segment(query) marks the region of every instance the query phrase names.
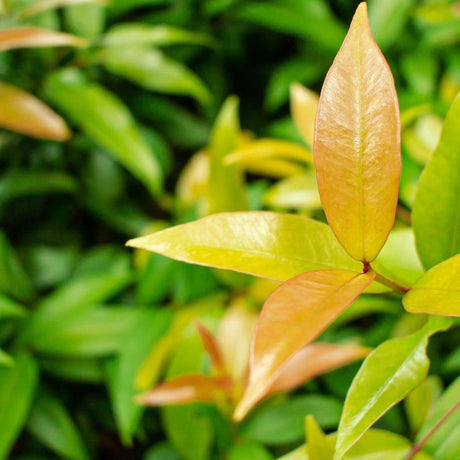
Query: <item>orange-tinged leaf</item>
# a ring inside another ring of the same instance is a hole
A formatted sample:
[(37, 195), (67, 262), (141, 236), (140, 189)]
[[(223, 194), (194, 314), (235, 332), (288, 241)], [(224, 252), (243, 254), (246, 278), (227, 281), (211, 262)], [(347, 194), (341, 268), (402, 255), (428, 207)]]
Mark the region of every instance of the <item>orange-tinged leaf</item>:
[(314, 149), (314, 158), (321, 200), (329, 223), (339, 241), (352, 257), (363, 262), (371, 262), (380, 251), (393, 225), (397, 203), (401, 168), (400, 147), (400, 127), (398, 103), (392, 75), (386, 61), (371, 35), (365, 3), (361, 3), (354, 17), (347, 36), (328, 73), (321, 93), (316, 122)]
[(315, 125), (315, 119), (318, 106), (319, 98), (317, 94), (302, 85), (298, 83), (292, 83), (290, 90), (290, 99), (292, 116), (296, 126), (305, 141), (311, 146), (313, 145)]
[(251, 353), (249, 382), (244, 395), (237, 408), (234, 415), (235, 420), (241, 420), (247, 413), (265, 394), (274, 382), (285, 363), (299, 350), (314, 339), (349, 305), (371, 284), (375, 277), (375, 273), (358, 274), (347, 270), (323, 270), (304, 273), (283, 283), (267, 300), (260, 315), (252, 345)]
[(232, 386), (232, 380), (228, 377), (210, 377), (199, 374), (192, 374), (176, 377), (157, 386), (153, 389), (136, 397), (136, 401), (142, 405), (155, 406), (161, 406), (179, 404), (185, 404), (193, 402), (217, 402), (222, 401), (231, 390)]
[(198, 331), (204, 347), (209, 356), (211, 360), (212, 365), (215, 371), (219, 374), (226, 374), (226, 368), (224, 358), (220, 346), (215, 337), (201, 322), (197, 320), (196, 323)]
[(11, 49), (20, 48), (50, 47), (59, 46), (76, 46), (81, 47), (87, 45), (87, 41), (83, 38), (69, 34), (35, 27), (24, 26), (26, 27), (19, 27), (2, 30), (0, 32), (0, 51)]
[(363, 358), (370, 352), (370, 349), (356, 344), (335, 344), (319, 342), (310, 344), (303, 348), (292, 357), (282, 368), (278, 376), (268, 391), (267, 395), (282, 391), (287, 391), (295, 388), (320, 375), (346, 365)]
[(14, 86), (0, 82), (0, 126), (34, 137), (58, 141), (66, 141), (70, 136), (70, 131), (64, 120), (46, 105), (34, 96)]

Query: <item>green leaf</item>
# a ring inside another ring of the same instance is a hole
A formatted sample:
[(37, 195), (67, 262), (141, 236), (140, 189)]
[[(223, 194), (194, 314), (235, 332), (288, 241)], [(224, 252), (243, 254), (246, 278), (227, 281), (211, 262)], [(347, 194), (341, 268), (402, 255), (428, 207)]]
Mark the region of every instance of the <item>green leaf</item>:
[(237, 148), (240, 131), (238, 111), (239, 100), (234, 96), (230, 96), (224, 103), (214, 123), (208, 148), (208, 153), (210, 165), (209, 180), (207, 192), (208, 204), (207, 213), (214, 214), (219, 212), (238, 211), (243, 211), (248, 209), (248, 202), (243, 174), (237, 165), (224, 165), (224, 159)]
[(159, 50), (138, 46), (129, 47), (112, 47), (104, 49), (99, 56), (101, 62), (109, 72), (128, 79), (146, 89), (169, 94), (184, 95), (192, 96), (204, 106), (208, 106), (212, 98), (210, 93), (198, 76), (178, 61), (170, 59)]
[(269, 451), (265, 449), (262, 445), (255, 443), (251, 443), (249, 442), (232, 446), (228, 453), (228, 460), (249, 460), (247, 459), (256, 460), (272, 460), (273, 458)]
[(138, 391), (135, 384), (137, 374), (150, 350), (158, 341), (166, 331), (170, 323), (172, 315), (170, 311), (141, 311), (136, 321), (126, 334), (120, 345), (120, 350), (117, 356), (109, 363), (108, 374), (108, 385), (114, 413), (120, 435), (124, 444), (128, 445), (132, 444), (132, 438), (139, 424), (144, 408), (134, 402), (134, 397)]
[(306, 436), (308, 441), (306, 448), (309, 460), (332, 460), (334, 453), (334, 448), (331, 444), (330, 439), (327, 438), (324, 433), (318, 425), (312, 415), (308, 415), (306, 418)]
[(13, 358), (4, 351), (1, 348), (0, 351), (0, 366), (5, 366), (10, 367), (14, 365), (14, 361)]
[(383, 2), (379, 0), (369, 0), (369, 18), (373, 34), (380, 47), (384, 49), (390, 46), (400, 38), (416, 0), (387, 0)]
[(460, 316), (460, 290), (458, 280), (460, 269), (460, 254), (459, 254), (433, 267), (427, 272), (413, 285), (411, 289), (403, 298), (403, 304), (407, 311), (414, 313), (426, 313), (438, 315), (456, 316)]
[(104, 380), (104, 375), (102, 365), (99, 359), (61, 357), (53, 355), (47, 356), (40, 356), (39, 363), (42, 370), (48, 374), (63, 380), (74, 382), (97, 384), (102, 384)]
[(32, 357), (24, 352), (12, 354), (14, 360), (14, 364), (11, 368), (0, 367), (0, 459), (4, 460), (8, 457), (8, 453), (22, 429), (25, 422), (32, 403), (38, 379), (38, 366)]
[(191, 44), (212, 45), (212, 38), (202, 33), (187, 30), (167, 25), (152, 25), (140, 23), (129, 23), (117, 24), (109, 29), (100, 42), (102, 46), (113, 46), (117, 47), (136, 46), (164, 46), (182, 43)]
[(77, 35), (94, 41), (102, 32), (104, 28), (106, 19), (106, 7), (99, 4), (82, 4), (65, 7), (64, 14), (65, 23), (68, 30)]
[(111, 15), (116, 16), (127, 12), (134, 9), (146, 6), (158, 6), (170, 4), (172, 0), (112, 0), (109, 4), (109, 8)]
[(116, 96), (97, 84), (86, 82), (81, 73), (74, 69), (64, 69), (49, 76), (45, 85), (45, 89), (47, 96), (94, 140), (101, 145), (131, 172), (135, 176), (144, 183), (151, 193), (155, 195), (161, 191), (162, 185), (161, 169), (155, 156), (142, 137), (130, 112)]
[(341, 460), (350, 449), (376, 421), (392, 407), (400, 401), (419, 384), (423, 381), (428, 371), (429, 361), (426, 355), (426, 349), (429, 337), (435, 333), (447, 329), (452, 322), (446, 318), (432, 317), (424, 327), (414, 334), (402, 338), (390, 339), (379, 346), (367, 357), (355, 378), (348, 392), (338, 432), (335, 460)]
[(41, 442), (59, 455), (67, 459), (74, 460), (85, 460), (90, 458), (79, 432), (72, 419), (63, 404), (51, 394), (43, 390), (38, 392), (27, 421), (27, 429)]
[(165, 443), (157, 443), (146, 452), (142, 460), (180, 460), (179, 456), (172, 446), (168, 443), (164, 442)]
[(329, 396), (318, 395), (295, 396), (283, 403), (255, 411), (253, 415), (241, 426), (241, 435), (247, 439), (271, 445), (280, 445), (297, 442), (304, 438), (304, 421), (307, 414), (313, 415), (321, 427), (325, 429), (335, 428), (339, 421), (341, 413), (341, 405), (339, 401)]
[(0, 320), (6, 318), (21, 318), (27, 316), (27, 310), (23, 306), (0, 294)]
[(458, 136), (458, 125), (460, 118), (460, 94), (454, 101), (446, 117), (438, 146), (421, 176), (413, 208), (413, 226), (415, 234), (417, 250), (424, 265), (427, 269), (460, 252), (460, 231), (458, 227), (460, 216), (460, 190), (458, 186), (460, 179), (459, 173), (460, 167), (460, 140)]
[(360, 272), (363, 267), (348, 256), (339, 244), (328, 226), (315, 220), (293, 215), (267, 212), (242, 212), (218, 214), (129, 241), (128, 246), (143, 248), (182, 261), (232, 270), (282, 281), (307, 271), (331, 268), (342, 268)]

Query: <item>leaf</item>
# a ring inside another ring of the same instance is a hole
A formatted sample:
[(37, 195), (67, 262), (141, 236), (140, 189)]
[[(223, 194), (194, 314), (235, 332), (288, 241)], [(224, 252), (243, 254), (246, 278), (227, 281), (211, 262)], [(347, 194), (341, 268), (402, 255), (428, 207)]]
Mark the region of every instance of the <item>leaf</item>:
[(21, 318), (27, 316), (28, 312), (23, 306), (4, 296), (0, 294), (0, 320), (6, 318)]
[(72, 460), (84, 460), (90, 458), (79, 432), (63, 404), (51, 394), (43, 390), (38, 392), (27, 421), (27, 429), (40, 441), (60, 456)]
[(339, 422), (341, 411), (341, 404), (337, 399), (327, 396), (316, 394), (310, 394), (301, 396), (294, 396), (287, 401), (280, 404), (259, 409), (245, 421), (241, 426), (241, 434), (243, 438), (271, 445), (283, 445), (300, 441), (304, 438), (304, 421), (307, 414), (314, 415), (320, 426), (326, 429), (335, 428)]
[(329, 224), (339, 241), (352, 257), (363, 262), (371, 262), (380, 251), (393, 225), (398, 197), (401, 168), (399, 110), (393, 79), (389, 67), (372, 37), (367, 19), (366, 6), (364, 2), (358, 7), (347, 36), (325, 80), (321, 94), (316, 121), (314, 148), (314, 158), (320, 196)]
[(160, 342), (170, 324), (172, 317), (171, 312), (162, 310), (146, 310), (140, 311), (136, 320), (121, 341), (118, 354), (109, 364), (107, 371), (107, 383), (112, 406), (119, 433), (124, 444), (131, 445), (133, 436), (138, 427), (144, 408), (134, 402), (134, 397), (137, 393), (136, 382), (136, 376), (151, 348), (156, 347)]
[(308, 415), (306, 418), (306, 435), (308, 442), (306, 446), (307, 455), (309, 460), (332, 460), (334, 453), (334, 449), (329, 440), (319, 426), (312, 415)]
[(354, 344), (347, 345), (333, 344), (322, 342), (318, 342), (307, 345), (295, 354), (292, 357), (283, 367), (275, 380), (269, 390), (269, 394), (281, 391), (286, 391), (294, 389), (298, 386), (320, 375), (346, 365), (363, 358), (369, 354), (370, 349)]
[(8, 129), (30, 136), (45, 139), (59, 141), (65, 141), (69, 139), (71, 134), (64, 120), (36, 97), (18, 88), (0, 81), (0, 125)]
[(193, 97), (204, 106), (209, 106), (212, 96), (199, 77), (181, 63), (169, 58), (159, 50), (138, 46), (132, 47), (110, 47), (103, 50), (100, 55), (101, 62), (106, 68), (110, 72), (130, 80), (146, 89), (169, 94), (186, 95)]
[(40, 28), (25, 26), (6, 29), (0, 31), (0, 51), (18, 48), (45, 47), (64, 46), (72, 46), (83, 47), (87, 45), (87, 41), (85, 39), (68, 34)]
[(208, 35), (175, 27), (168, 25), (152, 25), (140, 23), (129, 23), (117, 24), (109, 29), (102, 39), (100, 45), (105, 46), (124, 47), (131, 46), (165, 46), (183, 43), (188, 44), (213, 45), (212, 39)]
[(23, 352), (11, 355), (14, 360), (14, 364), (11, 368), (0, 367), (0, 426), (2, 427), (0, 431), (0, 459), (6, 459), (10, 450), (21, 431), (25, 422), (32, 403), (38, 379), (38, 367), (34, 359), (28, 354)]
[(209, 178), (207, 186), (207, 214), (214, 214), (219, 212), (236, 211), (243, 211), (249, 208), (245, 184), (243, 175), (238, 166), (232, 165), (224, 166), (224, 161), (227, 156), (237, 148), (240, 134), (240, 129), (238, 112), (239, 100), (234, 96), (229, 96), (222, 106), (217, 116), (213, 126), (209, 143), (207, 148), (209, 159)]
[(238, 213), (225, 213), (209, 216), (200, 220), (174, 227), (143, 237), (128, 241), (127, 246), (143, 248), (182, 261), (232, 270), (277, 280), (286, 280), (306, 271), (330, 268), (341, 268), (361, 271), (361, 265), (353, 261), (339, 245), (328, 227), (320, 222), (298, 216), (266, 212), (242, 212)]
[(86, 3), (92, 3), (101, 5), (105, 5), (105, 0), (38, 0), (24, 8), (20, 14), (21, 18), (26, 18), (34, 16), (47, 10), (52, 9), (73, 5), (81, 4)]
[(440, 141), (436, 149), (421, 176), (413, 207), (413, 226), (415, 234), (417, 250), (424, 266), (428, 269), (460, 252), (460, 231), (458, 227), (460, 216), (460, 190), (458, 186), (460, 179), (458, 172), (460, 165), (460, 142), (457, 135), (457, 130), (460, 117), (460, 94), (454, 101), (445, 119)]
[(269, 298), (264, 306), (258, 322), (251, 350), (249, 382), (245, 392), (236, 409), (234, 416), (235, 420), (241, 420), (247, 413), (267, 392), (279, 374), (285, 362), (309, 342), (313, 340), (348, 306), (371, 284), (375, 277), (375, 273), (360, 274), (343, 270), (324, 270), (304, 273), (282, 284)]
[(2, 366), (11, 367), (14, 365), (14, 361), (12, 357), (0, 348), (0, 367)]
[(429, 337), (435, 333), (447, 329), (451, 323), (447, 318), (432, 317), (422, 329), (415, 333), (405, 337), (388, 340), (375, 349), (366, 359), (355, 377), (347, 395), (338, 431), (337, 445), (334, 460), (341, 460), (350, 449), (376, 421), (392, 407), (408, 395), (426, 376), (429, 366), (429, 361), (426, 355), (426, 349)]
[(40, 363), (40, 368), (48, 374), (62, 380), (79, 383), (102, 384), (104, 380), (102, 365), (99, 359), (61, 357), (53, 355), (46, 356), (40, 356), (39, 365)]
[(460, 254), (433, 267), (427, 272), (413, 285), (411, 289), (403, 298), (403, 304), (407, 311), (414, 313), (426, 313), (438, 315), (456, 316), (460, 316), (460, 288), (458, 282), (458, 278), (460, 271)]
[(249, 460), (247, 459), (256, 460), (272, 460), (273, 458), (269, 451), (265, 449), (262, 445), (255, 443), (248, 442), (240, 444), (236, 444), (231, 447), (228, 453), (228, 460)]
[(306, 143), (310, 146), (313, 146), (315, 126), (315, 119), (318, 106), (319, 98), (317, 94), (309, 89), (297, 83), (291, 84), (290, 93), (291, 110), (293, 119), (298, 129)]
[(131, 114), (118, 98), (96, 83), (87, 83), (80, 72), (74, 69), (64, 69), (49, 76), (45, 86), (45, 91), (49, 98), (57, 105), (94, 140), (100, 144), (136, 177), (144, 183), (151, 193), (155, 195), (160, 192), (162, 185), (161, 168), (154, 154), (143, 139)]
[(97, 40), (103, 31), (106, 23), (106, 14), (107, 8), (100, 4), (94, 3), (83, 3), (65, 7), (63, 12), (66, 26), (68, 30), (77, 35), (82, 36), (93, 42)]
[(216, 337), (198, 320), (196, 322), (196, 326), (205, 349), (210, 358), (212, 370), (218, 375), (223, 375), (227, 374), (226, 365), (222, 351)]

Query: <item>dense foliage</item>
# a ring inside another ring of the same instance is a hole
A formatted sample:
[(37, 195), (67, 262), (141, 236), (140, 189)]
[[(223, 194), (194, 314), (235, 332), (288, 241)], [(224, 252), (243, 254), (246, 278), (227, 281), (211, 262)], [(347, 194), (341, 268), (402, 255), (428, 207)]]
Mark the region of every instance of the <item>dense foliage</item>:
[[(460, 243), (458, 224), (460, 89), (460, 11), (457, 1), (373, 0), (368, 5), (371, 31), (390, 65), (391, 73), (371, 37), (364, 6), (358, 10), (348, 36), (323, 87), (324, 77), (341, 45), (359, 2), (334, 0), (12, 0), (0, 2), (0, 221), (0, 458), (31, 459), (141, 458), (147, 460), (237, 460), (365, 458), (457, 460), (460, 455), (458, 412), (460, 352), (457, 323), (443, 316), (460, 316), (458, 279)], [(366, 114), (350, 145), (341, 128), (354, 118), (354, 108), (363, 105)], [(349, 71), (341, 98), (334, 84), (358, 53), (363, 53)], [(124, 247), (125, 240), (153, 233), (130, 243), (167, 256)], [(260, 308), (264, 306), (250, 354), (250, 345)], [(370, 198), (354, 208), (355, 192)], [(342, 173), (359, 169), (358, 183)], [(370, 145), (372, 149), (368, 163), (359, 156)], [(313, 135), (320, 88), (324, 89)], [(391, 74), (399, 96), (400, 117)]]

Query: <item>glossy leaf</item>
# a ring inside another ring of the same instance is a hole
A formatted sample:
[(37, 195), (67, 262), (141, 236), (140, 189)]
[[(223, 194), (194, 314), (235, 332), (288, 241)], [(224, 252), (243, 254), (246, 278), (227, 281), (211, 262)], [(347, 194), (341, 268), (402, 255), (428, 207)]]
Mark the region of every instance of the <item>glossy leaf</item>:
[(388, 340), (375, 349), (366, 359), (355, 378), (348, 392), (338, 431), (337, 445), (334, 460), (341, 460), (350, 449), (376, 421), (392, 407), (404, 398), (425, 379), (429, 366), (429, 361), (426, 355), (426, 349), (429, 337), (435, 333), (447, 329), (451, 323), (447, 318), (432, 317), (424, 327), (417, 332), (409, 336)]
[(209, 143), (207, 150), (209, 158), (209, 177), (206, 194), (207, 200), (207, 213), (214, 214), (219, 212), (236, 211), (243, 211), (249, 208), (243, 174), (239, 167), (234, 165), (230, 166), (225, 166), (224, 161), (227, 156), (237, 148), (240, 134), (239, 116), (238, 114), (239, 100), (234, 96), (230, 96), (225, 101), (218, 114), (213, 126)]
[(64, 120), (36, 97), (18, 88), (0, 81), (0, 125), (5, 128), (34, 137), (51, 140), (60, 141), (64, 141), (69, 139), (71, 133)]
[(51, 75), (47, 81), (45, 90), (50, 99), (59, 107), (93, 139), (104, 147), (135, 176), (145, 184), (152, 194), (156, 194), (161, 190), (162, 184), (161, 168), (155, 155), (142, 137), (131, 114), (119, 99), (102, 87), (94, 83), (87, 83), (78, 71), (71, 69), (65, 69)]
[(313, 146), (315, 126), (315, 119), (318, 106), (319, 98), (316, 93), (297, 83), (296, 83), (291, 86), (290, 93), (292, 117), (300, 133), (309, 146)]
[(13, 355), (14, 363), (13, 367), (0, 367), (0, 426), (2, 427), (0, 431), (0, 459), (6, 459), (11, 448), (22, 429), (30, 409), (34, 396), (38, 379), (38, 367), (34, 359), (28, 353), (18, 353)]
[(364, 2), (358, 7), (347, 36), (327, 76), (321, 93), (317, 116), (314, 146), (314, 159), (321, 199), (329, 224), (340, 242), (351, 256), (358, 260), (370, 262), (376, 257), (383, 245), (393, 225), (398, 196), (401, 169), (399, 109), (393, 79), (389, 67), (372, 37), (367, 17), (366, 6)]
[(460, 117), (460, 96), (456, 97), (445, 119), (439, 144), (421, 176), (413, 207), (413, 225), (418, 253), (424, 265), (428, 269), (460, 252), (460, 233), (458, 226), (460, 215), (460, 192), (458, 188), (458, 179), (457, 171), (460, 166), (460, 142), (457, 135), (457, 130)]
[(211, 100), (211, 95), (198, 76), (178, 61), (175, 61), (164, 55), (160, 50), (138, 46), (134, 47), (116, 47), (105, 48), (101, 54), (101, 62), (110, 72), (130, 80), (144, 88), (169, 94), (188, 95), (193, 97), (204, 106), (208, 105)]
[(409, 312), (416, 313), (428, 313), (437, 315), (460, 316), (460, 288), (458, 282), (458, 278), (460, 271), (460, 254), (433, 267), (427, 272), (413, 285), (411, 289), (403, 298), (403, 305)]
[(341, 268), (361, 271), (361, 265), (350, 258), (340, 246), (327, 226), (317, 221), (293, 215), (264, 212), (243, 212), (218, 214), (129, 241), (128, 246), (143, 248), (182, 261), (232, 270), (277, 280), (286, 280), (306, 271), (330, 268)]
[(269, 390), (269, 394), (281, 391), (286, 391), (294, 389), (298, 386), (320, 375), (363, 358), (370, 352), (370, 349), (354, 344), (347, 345), (333, 344), (323, 342), (319, 342), (308, 345), (293, 355), (291, 359), (287, 361)]
[(43, 47), (66, 46), (77, 46), (79, 47), (86, 46), (87, 43), (85, 39), (68, 34), (35, 27), (18, 27), (14, 28), (6, 29), (0, 31), (0, 51), (18, 48)]
[(38, 0), (29, 5), (21, 11), (21, 18), (27, 18), (33, 16), (47, 10), (52, 9), (74, 5), (85, 3), (93, 3), (103, 5), (105, 5), (105, 0)]
[[(299, 350), (315, 338), (349, 305), (371, 284), (375, 277), (375, 273), (360, 274), (343, 270), (323, 270), (304, 273), (282, 284), (267, 300), (260, 316), (253, 341), (251, 353), (249, 382), (244, 395), (234, 414), (235, 420), (241, 420), (247, 413), (265, 394), (277, 377), (284, 364)], [(288, 337), (285, 331), (289, 331)]]
[(329, 440), (316, 422), (314, 417), (309, 414), (306, 418), (306, 432), (307, 442), (306, 449), (309, 460), (332, 460), (334, 453), (334, 449)]
[(102, 39), (102, 46), (109, 46), (121, 47), (132, 46), (161, 46), (172, 45), (181, 43), (192, 44), (211, 45), (212, 41), (210, 37), (204, 34), (167, 25), (157, 25), (153, 26), (143, 23), (123, 23), (111, 27)]
[(40, 390), (34, 400), (33, 406), (27, 421), (27, 429), (40, 441), (60, 456), (72, 460), (85, 460), (90, 458), (78, 429), (62, 403), (51, 394)]

